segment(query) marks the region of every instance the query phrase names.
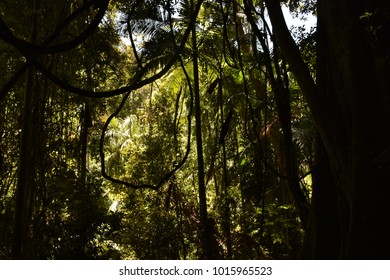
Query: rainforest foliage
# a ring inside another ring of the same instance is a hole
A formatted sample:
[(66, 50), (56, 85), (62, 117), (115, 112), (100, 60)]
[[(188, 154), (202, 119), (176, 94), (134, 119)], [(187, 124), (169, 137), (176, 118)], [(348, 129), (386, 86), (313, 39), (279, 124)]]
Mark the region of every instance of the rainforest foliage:
[[(0, 259), (283, 259), (390, 258), (389, 230), (386, 224), (389, 215), (390, 179), (390, 44), (390, 6), (387, 1), (309, 0), (71, 0), (0, 0), (0, 223)], [(296, 20), (286, 25), (284, 13)]]

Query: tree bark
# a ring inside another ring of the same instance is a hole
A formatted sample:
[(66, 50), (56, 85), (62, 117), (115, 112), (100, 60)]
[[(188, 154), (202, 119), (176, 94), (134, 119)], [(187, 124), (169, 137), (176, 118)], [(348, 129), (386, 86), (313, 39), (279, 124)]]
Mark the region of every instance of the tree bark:
[(34, 98), (33, 93), (33, 80), (34, 78), (33, 69), (29, 69), (27, 74), (26, 85), (25, 100), (24, 102), (22, 136), (21, 143), (18, 176), (16, 192), (14, 238), (12, 254), (14, 259), (23, 259), (25, 256), (25, 248), (29, 233), (29, 228), (31, 223), (32, 207), (35, 184), (35, 160), (36, 154), (34, 142), (35, 142), (34, 123), (33, 102)]
[[(194, 25), (192, 31), (192, 48), (193, 70), (194, 81), (193, 83), (195, 110), (196, 142), (198, 173), (198, 187), (199, 199), (200, 221), (200, 231), (201, 259), (218, 259), (218, 250), (216, 250), (216, 243), (214, 235), (213, 236), (214, 226), (212, 219), (208, 219), (207, 205), (205, 180), (204, 163), (203, 153), (202, 134), (201, 108), (200, 97), (199, 78), (198, 55), (196, 25)], [(191, 0), (192, 10), (195, 11), (195, 5), (194, 0)]]
[[(22, 259), (26, 258), (26, 249), (28, 238), (29, 238), (33, 207), (36, 183), (36, 162), (39, 146), (37, 131), (39, 131), (39, 110), (38, 93), (34, 86), (34, 80), (36, 79), (35, 70), (30, 64), (26, 76), (26, 83), (24, 105), (22, 116), (23, 121), (21, 142), (20, 145), (20, 152), (18, 176), (16, 188), (15, 217), (14, 233), (14, 238), (12, 246), (12, 257), (15, 259)], [(32, 19), (31, 42), (35, 42), (37, 38), (37, 15), (35, 12)], [(32, 2), (33, 10), (37, 11), (39, 6), (39, 1), (36, 0)]]
[[(298, 50), (289, 33), (281, 12), (279, 1), (267, 0), (267, 6), (277, 40), (308, 102), (328, 156), (331, 170), (340, 195), (333, 194), (345, 203), (347, 218), (343, 220), (346, 231), (345, 236), (341, 236), (343, 245), (338, 257), (352, 259), (371, 259), (388, 258), (390, 250), (389, 230), (385, 223), (390, 213), (387, 203), (390, 191), (387, 186), (390, 179), (390, 121), (388, 109), (390, 104), (388, 76), (390, 72), (389, 54), (385, 41), (381, 39), (385, 34), (389, 38), (389, 4), (384, 1), (352, 1), (346, 0), (318, 1), (318, 64), (317, 85), (313, 86), (312, 80), (306, 71)], [(369, 17), (366, 23), (362, 18), (367, 12)]]
[(278, 118), (280, 122), (283, 134), (282, 135), (281, 157), (280, 168), (284, 177), (281, 179), (282, 183), (291, 194), (295, 204), (304, 229), (306, 228), (309, 214), (309, 204), (300, 186), (297, 157), (293, 141), (291, 122), (292, 122), (291, 115), (290, 93), (287, 85), (283, 85), (281, 78), (282, 73), (277, 64), (279, 61), (275, 61), (276, 72), (278, 77), (274, 83), (273, 89), (274, 93)]
[[(334, 143), (341, 148), (346, 147), (346, 151), (336, 165), (343, 166), (337, 180), (342, 183), (341, 187), (346, 195), (350, 210), (349, 227), (345, 251), (341, 253), (347, 258), (389, 258), (390, 241), (385, 237), (390, 234), (390, 230), (383, 224), (390, 212), (386, 205), (390, 192), (387, 186), (390, 178), (389, 166), (390, 158), (390, 122), (388, 110), (389, 106), (389, 88), (387, 80), (389, 76), (390, 64), (386, 58), (387, 54), (382, 51), (383, 43), (379, 41), (369, 29), (375, 23), (365, 23), (361, 17), (367, 12), (374, 14), (384, 9), (389, 8), (389, 4), (381, 4), (381, 1), (361, 2), (345, 1), (320, 1), (319, 6), (319, 14), (324, 22), (324, 37), (329, 43), (326, 55), (331, 58), (327, 61), (329, 71), (331, 75), (329, 82), (339, 98), (334, 101), (343, 109), (339, 119), (344, 121), (346, 129), (340, 132), (339, 139), (347, 139)], [(381, 28), (385, 29), (387, 23), (387, 30), (381, 30), (389, 35), (389, 27), (390, 15), (381, 19)]]
[[(222, 198), (222, 209), (223, 207), (222, 216), (222, 228), (226, 242), (226, 255), (227, 259), (232, 259), (232, 247), (231, 224), (231, 215), (229, 197), (229, 190), (230, 182), (228, 174), (227, 165), (227, 159), (225, 138), (226, 134), (224, 135), (223, 136), (222, 129), (221, 130), (220, 144), (222, 144), (222, 161), (223, 171)], [(226, 133), (229, 128), (229, 122), (226, 121), (229, 117), (225, 119), (224, 115), (223, 100), (223, 96), (222, 79), (219, 81), (218, 90), (219, 108), (221, 120), (221, 127), (227, 126), (225, 129)], [(222, 78), (222, 70), (220, 70), (220, 74)]]
[(312, 167), (312, 193), (310, 214), (306, 231), (303, 249), (300, 257), (303, 259), (338, 259), (343, 246), (342, 242), (344, 238), (343, 224), (345, 224), (345, 215), (341, 215), (345, 212), (345, 206), (341, 201), (339, 191), (334, 181), (334, 178), (330, 168), (328, 157), (324, 149), (321, 139), (317, 132), (315, 147), (316, 161)]

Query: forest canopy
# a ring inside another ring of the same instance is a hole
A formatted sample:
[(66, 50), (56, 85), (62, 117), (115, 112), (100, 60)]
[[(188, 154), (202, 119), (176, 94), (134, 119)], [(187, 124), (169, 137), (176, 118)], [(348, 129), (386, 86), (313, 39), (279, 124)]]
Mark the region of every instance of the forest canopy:
[[(390, 45), (390, 4), (384, 0), (358, 1), (336, 0), (132, 0), (43, 0), (19, 1), (1, 0), (0, 5), (0, 231), (0, 259), (388, 259), (390, 250), (389, 231), (387, 226), (390, 173)], [(283, 9), (297, 19), (315, 18), (317, 23), (308, 28), (286, 25)]]

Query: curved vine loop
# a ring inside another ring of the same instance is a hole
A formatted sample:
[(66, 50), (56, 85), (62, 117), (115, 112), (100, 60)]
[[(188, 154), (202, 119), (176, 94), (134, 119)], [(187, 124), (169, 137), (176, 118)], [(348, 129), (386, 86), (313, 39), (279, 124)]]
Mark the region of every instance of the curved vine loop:
[(163, 177), (156, 185), (148, 184), (141, 184), (137, 185), (126, 181), (114, 178), (108, 174), (107, 174), (105, 166), (104, 143), (105, 134), (110, 123), (113, 118), (117, 116), (122, 109), (127, 100), (130, 95), (131, 91), (127, 92), (123, 98), (119, 106), (115, 112), (109, 116), (104, 125), (100, 139), (99, 145), (99, 149), (101, 161), (101, 172), (103, 177), (108, 180), (114, 183), (121, 184), (134, 189), (138, 189), (145, 188), (157, 190), (164, 184), (183, 166), (187, 159), (189, 155), (191, 147), (191, 128), (192, 126), (191, 121), (194, 99), (193, 94), (193, 90), (191, 85), (191, 81), (180, 54), (181, 52), (181, 46), (176, 45), (172, 21), (171, 14), (169, 11), (170, 32), (172, 36), (172, 40), (175, 50), (178, 55), (178, 59), (183, 72), (186, 78), (187, 83), (189, 88), (190, 98), (190, 102), (189, 111), (187, 115), (187, 119), (188, 127), (186, 151), (183, 157), (177, 165)]

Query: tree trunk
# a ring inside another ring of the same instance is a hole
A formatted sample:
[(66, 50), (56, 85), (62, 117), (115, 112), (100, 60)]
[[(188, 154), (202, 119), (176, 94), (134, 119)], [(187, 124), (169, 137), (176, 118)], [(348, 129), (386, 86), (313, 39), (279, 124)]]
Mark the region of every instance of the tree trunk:
[(24, 103), (22, 135), (20, 153), (18, 176), (16, 191), (15, 218), (13, 253), (13, 259), (24, 259), (25, 246), (28, 238), (32, 212), (31, 204), (33, 203), (33, 199), (35, 184), (35, 160), (36, 154), (34, 142), (35, 142), (34, 123), (33, 101), (34, 97), (33, 81), (34, 77), (33, 70), (30, 68), (27, 73), (25, 99)]
[[(294, 144), (292, 139), (290, 95), (288, 82), (287, 71), (279, 66), (278, 49), (278, 42), (274, 42), (275, 47), (273, 55), (270, 52), (263, 34), (258, 27), (255, 19), (250, 11), (252, 6), (246, 1), (244, 1), (246, 15), (255, 35), (260, 42), (264, 52), (262, 56), (264, 60), (268, 78), (275, 98), (277, 112), (283, 133), (282, 136), (281, 156), (279, 161), (283, 178), (281, 180), (283, 187), (287, 188), (293, 199), (303, 228), (307, 226), (310, 205), (300, 186), (298, 170), (298, 166)], [(270, 13), (271, 20), (277, 21), (280, 26), (284, 19), (280, 8), (280, 4), (269, 0), (268, 4), (272, 9)], [(308, 70), (304, 64), (299, 67), (295, 67), (301, 72), (310, 77)], [(305, 82), (305, 86), (311, 90), (315, 86), (314, 81)], [(285, 40), (287, 43), (283, 41), (280, 43), (289, 44), (293, 43), (299, 55), (298, 49), (291, 37), (290, 40)], [(284, 31), (290, 36), (287, 26), (285, 30), (279, 28), (279, 32)], [(272, 66), (272, 56), (274, 58), (274, 62)]]
[[(79, 198), (83, 206), (87, 206), (90, 204), (88, 183), (87, 180), (87, 169), (88, 147), (88, 130), (92, 125), (92, 121), (90, 105), (88, 100), (84, 100), (84, 107), (80, 114), (80, 125), (79, 156), (79, 187), (78, 192)], [(75, 241), (74, 257), (78, 259), (84, 259), (87, 257), (86, 252), (86, 246), (88, 242), (88, 231), (89, 229), (88, 212), (86, 211), (87, 207), (82, 207), (79, 214), (79, 219), (81, 222), (82, 226), (78, 235), (78, 237)]]
[[(227, 259), (232, 259), (232, 248), (231, 225), (231, 215), (229, 197), (229, 190), (230, 182), (228, 174), (227, 165), (226, 145), (225, 140), (225, 136), (222, 132), (224, 126), (228, 126), (225, 128), (226, 132), (229, 128), (229, 123), (225, 120), (223, 104), (223, 97), (222, 80), (221, 78), (218, 87), (218, 91), (219, 107), (221, 119), (221, 132), (220, 143), (222, 146), (222, 161), (223, 171), (222, 198), (222, 209), (223, 207), (222, 216), (222, 221), (221, 223), (223, 232), (226, 242), (226, 255)], [(220, 70), (220, 74), (222, 77), (222, 70)]]
[(389, 51), (385, 38), (390, 36), (389, 29), (390, 21), (388, 1), (350, 1), (346, 0), (318, 1), (318, 64), (317, 85), (313, 87), (311, 78), (306, 71), (298, 50), (288, 31), (281, 13), (279, 1), (266, 0), (275, 34), (283, 53), (291, 67), (308, 102), (328, 156), (331, 170), (340, 195), (333, 194), (346, 205), (347, 218), (342, 220), (346, 229), (345, 235), (341, 234), (342, 244), (339, 255), (341, 258), (356, 259), (387, 259), (390, 254), (390, 242), (388, 238), (390, 231), (385, 223), (390, 213), (387, 203), (390, 192), (388, 185), (390, 178), (390, 116), (389, 109), (390, 102), (388, 77), (390, 77)]
[[(291, 116), (290, 93), (287, 85), (283, 85), (281, 78), (282, 73), (277, 64), (279, 60), (276, 60), (274, 64), (276, 69), (277, 77), (276, 81), (272, 83), (275, 99), (277, 112), (283, 134), (282, 135), (281, 157), (280, 168), (284, 177), (281, 184), (287, 188), (291, 194), (296, 206), (303, 228), (306, 228), (309, 214), (309, 204), (300, 186), (297, 157), (292, 137)], [(287, 82), (287, 76), (285, 80)]]
[[(381, 4), (381, 0), (368, 3), (345, 1), (321, 1), (318, 8), (320, 20), (323, 20), (323, 41), (328, 44), (319, 55), (330, 57), (324, 63), (330, 73), (327, 84), (323, 83), (321, 90), (326, 91), (335, 90), (337, 97), (334, 102), (342, 111), (339, 118), (344, 124), (344, 129), (339, 131), (337, 140), (330, 144), (339, 146), (345, 152), (337, 157), (330, 157), (330, 162), (334, 163), (333, 172), (338, 175), (336, 179), (345, 195), (350, 210), (349, 225), (345, 251), (341, 255), (346, 258), (389, 258), (390, 242), (388, 238), (390, 231), (385, 223), (390, 212), (387, 206), (390, 190), (387, 186), (390, 179), (390, 133), (389, 102), (390, 88), (387, 80), (390, 75), (390, 64), (388, 60), (389, 51), (384, 49), (384, 42), (374, 33), (376, 29), (389, 37), (390, 14), (385, 14), (385, 9), (389, 10), (389, 4)], [(367, 21), (361, 17), (367, 12), (372, 13)]]
[[(36, 162), (39, 144), (37, 132), (39, 124), (39, 110), (38, 93), (34, 86), (34, 80), (36, 79), (35, 70), (32, 66), (29, 66), (27, 72), (24, 105), (22, 116), (23, 121), (19, 163), (18, 178), (16, 188), (15, 216), (14, 237), (12, 248), (12, 257), (15, 259), (22, 259), (26, 258), (26, 246), (30, 234), (30, 230), (33, 207), (34, 196), (36, 183)], [(31, 42), (35, 42), (37, 37), (37, 15), (35, 12), (32, 19)], [(34, 11), (38, 11), (40, 1), (36, 0), (32, 3)]]
[[(198, 187), (199, 197), (200, 219), (200, 233), (201, 259), (218, 259), (218, 250), (216, 250), (216, 242), (214, 234), (214, 225), (213, 220), (208, 218), (207, 207), (206, 193), (205, 178), (203, 154), (202, 133), (201, 108), (200, 99), (199, 77), (198, 56), (196, 25), (194, 25), (192, 32), (192, 47), (193, 73), (194, 79), (193, 84), (195, 107), (196, 142), (198, 170)], [(195, 7), (194, 0), (190, 1), (194, 11)]]
[(304, 259), (334, 259), (338, 258), (342, 247), (343, 233), (343, 225), (345, 222), (345, 215), (341, 215), (345, 212), (345, 205), (342, 203), (339, 191), (335, 184), (333, 175), (330, 169), (329, 160), (323, 146), (322, 141), (317, 133), (315, 150), (316, 156), (316, 161), (312, 167), (312, 193), (310, 214), (306, 231), (304, 246), (300, 257)]

